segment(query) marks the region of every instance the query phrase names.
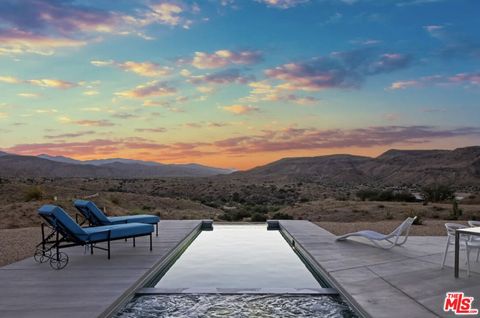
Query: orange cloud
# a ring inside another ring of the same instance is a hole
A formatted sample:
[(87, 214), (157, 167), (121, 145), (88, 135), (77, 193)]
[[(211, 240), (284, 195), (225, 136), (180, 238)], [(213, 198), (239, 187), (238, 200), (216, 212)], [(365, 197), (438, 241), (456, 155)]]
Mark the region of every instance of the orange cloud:
[(23, 80), (15, 77), (9, 76), (0, 76), (0, 82), (11, 84), (28, 84), (41, 87), (45, 87), (63, 89), (67, 89), (77, 86), (79, 84), (63, 80), (43, 78), (44, 79), (39, 79)]
[(253, 106), (248, 105), (234, 104), (236, 105), (225, 106), (222, 108), (226, 111), (239, 115), (241, 115), (257, 111), (259, 110), (258, 108)]
[(158, 77), (165, 76), (171, 74), (172, 70), (170, 67), (163, 67), (156, 63), (150, 62), (140, 62), (130, 61), (120, 62), (116, 62), (112, 60), (92, 60), (91, 64), (98, 67), (109, 66), (114, 66), (123, 70), (135, 73), (136, 74), (147, 77)]

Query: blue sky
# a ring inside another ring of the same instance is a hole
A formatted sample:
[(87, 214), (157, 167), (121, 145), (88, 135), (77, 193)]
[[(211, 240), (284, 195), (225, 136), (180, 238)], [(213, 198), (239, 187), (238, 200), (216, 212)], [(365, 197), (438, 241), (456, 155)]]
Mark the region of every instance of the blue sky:
[(122, 157), (170, 162), (193, 162), (244, 169), (288, 156), (308, 156), (335, 153), (350, 153), (374, 156), (390, 148), (453, 148), (478, 144), (480, 129), (479, 97), (480, 89), (480, 2), (456, 0), (332, 0), (114, 1), (6, 1), (0, 4), (0, 150), (29, 155), (46, 153), (83, 159)]

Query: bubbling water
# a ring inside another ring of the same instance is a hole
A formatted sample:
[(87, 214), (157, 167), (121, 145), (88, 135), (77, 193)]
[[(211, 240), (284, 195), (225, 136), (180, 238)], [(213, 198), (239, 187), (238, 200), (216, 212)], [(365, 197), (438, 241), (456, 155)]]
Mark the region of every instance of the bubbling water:
[(117, 313), (116, 318), (134, 318), (175, 317), (209, 318), (226, 317), (242, 318), (255, 317), (277, 318), (282, 317), (332, 317), (358, 317), (339, 296), (316, 296), (294, 295), (197, 295), (188, 294), (184, 295), (170, 295), (140, 296), (131, 301), (121, 312)]

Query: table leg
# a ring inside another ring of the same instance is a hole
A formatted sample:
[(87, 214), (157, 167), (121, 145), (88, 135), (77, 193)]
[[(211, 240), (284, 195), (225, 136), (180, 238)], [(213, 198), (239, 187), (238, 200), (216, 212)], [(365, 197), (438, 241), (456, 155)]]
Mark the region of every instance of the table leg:
[(457, 230), (455, 233), (455, 257), (454, 272), (455, 278), (458, 278), (459, 276), (459, 259), (460, 241), (460, 234)]

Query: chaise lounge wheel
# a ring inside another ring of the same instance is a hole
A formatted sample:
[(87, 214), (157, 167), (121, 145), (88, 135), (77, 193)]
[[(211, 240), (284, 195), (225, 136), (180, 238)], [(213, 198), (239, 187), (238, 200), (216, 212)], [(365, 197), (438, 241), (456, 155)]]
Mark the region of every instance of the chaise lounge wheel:
[(40, 247), (38, 247), (35, 251), (34, 256), (34, 260), (38, 263), (42, 263), (47, 262), (47, 261), (51, 256), (51, 250), (47, 250), (45, 251)]
[(50, 258), (50, 264), (51, 268), (59, 270), (62, 269), (68, 264), (69, 260), (68, 255), (62, 252), (58, 252), (58, 257), (56, 253), (54, 253)]

